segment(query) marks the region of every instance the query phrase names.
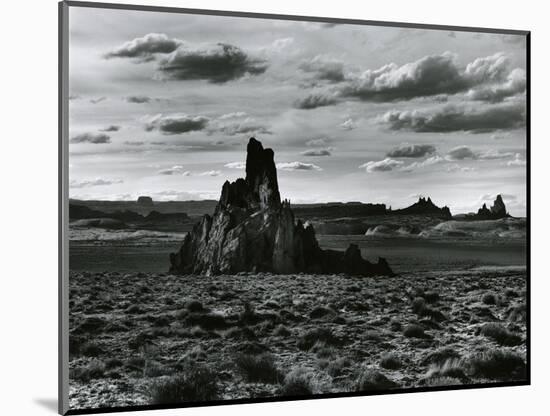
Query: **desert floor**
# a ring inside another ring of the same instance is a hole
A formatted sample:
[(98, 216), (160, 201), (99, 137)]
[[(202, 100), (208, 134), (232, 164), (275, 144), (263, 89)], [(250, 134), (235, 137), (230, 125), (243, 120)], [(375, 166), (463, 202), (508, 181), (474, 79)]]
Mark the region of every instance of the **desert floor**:
[(466, 271), (401, 274), (392, 278), (354, 278), (341, 275), (297, 275), (243, 274), (235, 276), (176, 276), (164, 273), (70, 272), (70, 408), (76, 409), (223, 399), (250, 398), (432, 386), (445, 386), (523, 380), (526, 376), (526, 268), (476, 268)]

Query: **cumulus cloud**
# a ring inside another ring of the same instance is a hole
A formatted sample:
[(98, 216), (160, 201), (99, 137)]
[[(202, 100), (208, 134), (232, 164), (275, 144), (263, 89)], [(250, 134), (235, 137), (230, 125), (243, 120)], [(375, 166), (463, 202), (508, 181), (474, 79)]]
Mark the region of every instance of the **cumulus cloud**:
[(100, 130), (100, 131), (105, 132), (114, 132), (119, 131), (121, 127), (117, 125), (111, 125), (105, 128)]
[(347, 119), (342, 123), (340, 125), (341, 128), (345, 130), (352, 130), (356, 128), (357, 126), (353, 119), (349, 118), (350, 119)]
[(413, 162), (408, 165), (402, 167), (401, 170), (409, 172), (412, 171), (419, 169), (438, 164), (445, 162), (444, 158), (438, 155), (434, 155), (430, 157), (429, 157), (422, 161)]
[(223, 43), (219, 43), (205, 47), (201, 46), (196, 47), (186, 42), (176, 39), (170, 38), (166, 35), (161, 33), (151, 33), (127, 42), (104, 55), (105, 59), (118, 58), (131, 58), (138, 62), (147, 62), (155, 60), (158, 62), (156, 78), (160, 79), (185, 80), (206, 80), (213, 83), (221, 83), (240, 78), (246, 75), (258, 75), (264, 73), (268, 66), (265, 60), (252, 57), (237, 46)]
[(126, 140), (128, 141), (124, 141), (125, 146), (126, 145), (133, 146), (142, 146), (146, 143), (143, 141), (136, 141)]
[(431, 113), (426, 113), (418, 111), (389, 111), (380, 118), (380, 122), (387, 125), (392, 130), (408, 130), (416, 132), (442, 132), (465, 131), (479, 133), (518, 128), (525, 126), (525, 106), (521, 104), (506, 104), (479, 110), (467, 109), (463, 107), (449, 106), (436, 110)]
[(461, 166), (458, 164), (454, 163), (452, 164), (448, 164), (446, 168), (446, 171), (450, 173), (459, 171), (460, 172), (472, 172), (476, 170), (475, 168), (468, 166)]
[(233, 112), (224, 114), (219, 117), (220, 120), (232, 119), (237, 118), (246, 117), (248, 113), (244, 112), (240, 111), (241, 112)]
[(405, 144), (400, 146), (393, 149), (387, 153), (387, 156), (391, 158), (420, 158), (433, 153), (437, 150), (433, 145), (425, 144), (415, 144), (409, 145)]
[(184, 169), (184, 167), (180, 165), (177, 165), (170, 168), (163, 169), (156, 172), (160, 175), (173, 175), (190, 176), (191, 172)]
[(343, 62), (325, 57), (321, 55), (318, 55), (311, 59), (302, 62), (299, 66), (300, 69), (305, 72), (314, 74), (315, 79), (324, 80), (331, 82), (340, 82), (345, 79)]
[(478, 58), (467, 65), (464, 74), (465, 76), (471, 83), (476, 84), (487, 82), (497, 82), (502, 80), (507, 73), (509, 61), (507, 56), (502, 53), (497, 53), (490, 56)]
[(164, 116), (160, 115), (155, 117), (147, 123), (145, 128), (147, 131), (158, 130), (162, 133), (168, 135), (181, 134), (189, 132), (203, 130), (208, 126), (209, 118), (202, 116), (193, 116), (185, 114), (173, 114), (175, 115)]
[(113, 179), (97, 178), (90, 180), (71, 180), (69, 184), (70, 188), (85, 188), (99, 186), (104, 186), (123, 183), (123, 180), (119, 179)]
[(490, 149), (485, 151), (484, 151), (477, 154), (477, 157), (482, 160), (492, 160), (507, 159), (513, 157), (514, 157), (514, 153), (510, 152), (505, 152), (495, 149)]
[(231, 169), (237, 169), (244, 170), (246, 167), (246, 163), (244, 162), (231, 162), (224, 165), (224, 167)]
[(318, 139), (314, 139), (308, 140), (305, 144), (308, 146), (314, 147), (319, 146), (325, 146), (328, 144), (329, 140), (330, 139), (324, 138), (316, 138)]
[(217, 176), (221, 175), (221, 171), (217, 170), (209, 170), (211, 171), (207, 171), (199, 173), (198, 172), (198, 176)]
[(148, 103), (151, 101), (151, 97), (145, 96), (127, 96), (129, 97), (125, 97), (125, 101), (129, 103), (135, 103), (139, 104)]
[(71, 143), (83, 143), (102, 144), (111, 143), (110, 136), (104, 133), (83, 133), (72, 137), (70, 140)]
[(518, 167), (526, 166), (527, 162), (526, 161), (520, 153), (516, 153), (514, 156), (514, 159), (507, 162), (507, 166), (520, 166)]
[(182, 43), (182, 41), (175, 39), (170, 39), (166, 34), (151, 33), (127, 42), (104, 55), (105, 59), (116, 58), (134, 58), (140, 61), (149, 61), (154, 59), (154, 55), (159, 53), (164, 54), (170, 53), (176, 50)]
[(301, 152), (301, 155), (310, 157), (317, 156), (331, 156), (332, 154), (331, 149), (329, 148), (323, 148), (321, 149), (314, 149), (308, 150)]
[(470, 90), (467, 95), (472, 100), (492, 102), (494, 103), (503, 101), (505, 98), (522, 93), (526, 90), (526, 74), (524, 70), (519, 68), (513, 70), (508, 76), (505, 82), (483, 86), (479, 88)]
[(194, 49), (187, 47), (180, 47), (168, 56), (162, 59), (159, 64), (158, 71), (160, 79), (189, 80), (206, 80), (212, 83), (222, 83), (240, 78), (248, 74), (253, 75), (258, 75), (264, 73), (267, 68), (266, 61), (251, 57), (237, 46), (221, 43), (219, 43), (207, 49)]
[(477, 157), (476, 153), (472, 151), (469, 147), (465, 146), (459, 146), (452, 149), (447, 153), (446, 158), (448, 160), (454, 161), (468, 159), (474, 159)]
[[(519, 69), (509, 72), (509, 61), (505, 54), (498, 53), (487, 57), (479, 58), (470, 63), (463, 69), (457, 63), (454, 55), (447, 52), (440, 55), (431, 55), (400, 66), (394, 63), (387, 64), (377, 69), (370, 69), (358, 74), (349, 74), (345, 77), (349, 80), (339, 88), (339, 92), (342, 96), (353, 97), (366, 101), (381, 102), (387, 102), (399, 100), (408, 100), (421, 97), (453, 95), (471, 90), (472, 98), (479, 100), (497, 102), (508, 96), (524, 91), (526, 84), (521, 82), (523, 72)], [(481, 88), (478, 92), (474, 91), (477, 87)]]
[(244, 120), (227, 123), (220, 123), (215, 127), (212, 128), (213, 131), (218, 131), (228, 136), (243, 135), (250, 135), (269, 134), (273, 134), (267, 127), (257, 122), (250, 118)]
[(321, 171), (322, 169), (318, 166), (314, 164), (310, 163), (305, 163), (297, 161), (293, 162), (285, 162), (277, 163), (276, 165), (277, 169), (288, 171), (298, 171), (302, 170), (311, 171)]
[(294, 43), (294, 38), (290, 37), (285, 37), (287, 38), (281, 38), (277, 39), (272, 42), (272, 47), (278, 50), (285, 48)]
[(366, 163), (359, 166), (359, 168), (363, 168), (369, 173), (376, 172), (380, 172), (391, 171), (396, 168), (402, 166), (404, 162), (389, 158), (384, 159), (379, 161), (370, 161)]
[(416, 61), (399, 66), (395, 63), (391, 63), (374, 70), (366, 70), (341, 89), (343, 95), (356, 97), (363, 100), (380, 102), (442, 94), (453, 94), (466, 89), (468, 85), (461, 75), (450, 53), (438, 55), (427, 56)]
[(315, 94), (311, 94), (303, 98), (299, 99), (295, 101), (294, 106), (299, 109), (307, 109), (305, 110), (314, 109), (320, 107), (333, 105), (337, 103), (337, 101), (334, 97), (327, 95), (317, 93)]
[(508, 159), (514, 157), (514, 153), (510, 152), (506, 152), (496, 149), (490, 149), (480, 152), (476, 152), (467, 146), (459, 146), (450, 150), (445, 157), (446, 160), (453, 161), (463, 160), (467, 159), (488, 160), (493, 160)]

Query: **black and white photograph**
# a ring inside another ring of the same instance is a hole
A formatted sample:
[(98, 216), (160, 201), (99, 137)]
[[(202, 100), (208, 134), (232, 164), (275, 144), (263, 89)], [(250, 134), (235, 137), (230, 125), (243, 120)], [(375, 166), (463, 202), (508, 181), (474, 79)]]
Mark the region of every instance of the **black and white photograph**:
[(284, 400), (529, 384), (529, 32), (437, 27), (237, 14), (71, 6), (64, 7), (67, 71), (65, 92), (67, 157), (68, 327), (68, 410), (80, 412)]

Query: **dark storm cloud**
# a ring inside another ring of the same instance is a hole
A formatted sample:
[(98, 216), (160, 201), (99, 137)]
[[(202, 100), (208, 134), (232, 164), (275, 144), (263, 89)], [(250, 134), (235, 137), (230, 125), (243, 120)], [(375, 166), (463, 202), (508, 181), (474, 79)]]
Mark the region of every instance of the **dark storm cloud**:
[(319, 80), (326, 80), (332, 82), (340, 82), (345, 79), (344, 72), (344, 66), (343, 62), (334, 60), (329, 60), (321, 56), (317, 56), (312, 59), (301, 63), (299, 67), (303, 72), (313, 73), (315, 78)]
[(219, 43), (208, 49), (192, 49), (185, 47), (181, 47), (160, 62), (158, 70), (161, 79), (188, 80), (206, 80), (212, 83), (224, 83), (228, 81), (238, 79), (248, 74), (253, 75), (258, 75), (263, 73), (267, 68), (267, 63), (263, 60), (252, 58), (245, 52), (236, 46), (222, 43)]
[(413, 144), (411, 145), (402, 145), (393, 149), (387, 153), (387, 156), (391, 158), (421, 158), (427, 155), (432, 154), (437, 150), (433, 145), (425, 144)]
[(525, 106), (521, 104), (511, 104), (513, 105), (497, 106), (479, 110), (468, 110), (460, 107), (448, 106), (440, 110), (437, 110), (429, 114), (416, 111), (390, 111), (382, 116), (381, 122), (388, 125), (391, 130), (407, 130), (417, 132), (443, 132), (466, 131), (476, 133), (490, 132), (500, 130), (520, 128), (525, 126)]
[(111, 125), (105, 128), (99, 130), (101, 131), (104, 132), (115, 132), (119, 131), (121, 127), (117, 125)]
[(147, 96), (127, 96), (129, 97), (125, 97), (125, 101), (129, 103), (135, 103), (139, 104), (148, 103), (151, 101), (151, 98)]
[[(475, 95), (478, 88), (482, 90), (491, 89), (500, 90), (497, 94), (478, 93), (475, 99), (480, 100), (498, 102), (506, 97), (525, 91), (525, 85), (520, 83), (520, 70), (509, 71), (509, 60), (505, 55), (500, 53), (490, 56), (476, 59), (463, 69), (457, 64), (452, 54), (446, 53), (439, 55), (430, 55), (413, 62), (407, 63), (401, 66), (391, 63), (374, 70), (369, 69), (359, 74), (347, 76), (348, 81), (337, 90), (341, 96), (346, 97), (358, 98), (365, 101), (380, 102), (387, 102), (433, 96), (442, 96), (468, 92)], [(507, 84), (513, 83), (513, 89)]]
[(124, 44), (103, 56), (107, 59), (118, 57), (119, 58), (135, 58), (141, 61), (148, 61), (154, 59), (154, 54), (161, 53), (166, 54), (174, 51), (182, 44), (181, 40), (168, 38), (165, 34), (151, 33), (140, 38), (136, 38)]
[(333, 105), (337, 104), (338, 101), (333, 97), (321, 94), (311, 94), (306, 97), (295, 101), (294, 106), (295, 108), (308, 110), (313, 109), (320, 107)]
[(155, 118), (147, 124), (145, 128), (147, 131), (158, 130), (164, 134), (170, 135), (187, 133), (187, 132), (204, 130), (209, 122), (209, 118), (202, 116), (192, 116), (183, 114), (181, 115), (161, 116)]
[(314, 157), (315, 156), (331, 156), (332, 154), (330, 147), (325, 149), (314, 149), (308, 150), (301, 152), (301, 155)]
[(102, 133), (82, 133), (71, 138), (70, 141), (72, 143), (84, 143), (101, 144), (110, 143), (110, 136), (106, 134)]

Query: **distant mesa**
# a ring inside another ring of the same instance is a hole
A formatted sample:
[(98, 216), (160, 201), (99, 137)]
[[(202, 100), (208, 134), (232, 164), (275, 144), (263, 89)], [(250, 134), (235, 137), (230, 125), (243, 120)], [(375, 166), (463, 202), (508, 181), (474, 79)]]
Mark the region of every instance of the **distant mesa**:
[[(69, 220), (108, 219), (106, 218), (117, 220), (121, 222), (131, 222), (143, 220), (144, 217), (138, 213), (128, 210), (111, 212), (109, 213), (93, 209), (86, 206), (85, 205), (69, 204)], [(84, 225), (85, 223), (81, 221), (80, 225)], [(76, 226), (76, 223), (72, 224)]]
[(446, 206), (440, 208), (432, 202), (431, 198), (420, 197), (418, 201), (412, 205), (406, 208), (394, 210), (392, 211), (390, 207), (389, 212), (393, 214), (404, 215), (427, 215), (436, 217), (444, 219), (451, 219), (452, 217), (450, 209)]
[(235, 274), (241, 272), (269, 272), (283, 274), (305, 272), (314, 274), (327, 273), (346, 273), (354, 275), (393, 275), (392, 270), (384, 259), (380, 258), (376, 264), (363, 259), (357, 245), (351, 244), (345, 252), (333, 250), (324, 250), (320, 248), (312, 225), (296, 220), (289, 201), (281, 201), (273, 150), (264, 148), (258, 140), (251, 138), (247, 146), (246, 177), (224, 183), (219, 201), (212, 216), (206, 214), (186, 236), (179, 251), (170, 255), (170, 272), (180, 274)]
[(129, 210), (118, 210), (110, 212), (106, 212), (91, 208), (87, 206), (78, 204), (69, 203), (69, 219), (72, 227), (120, 228), (124, 228), (129, 226), (147, 228), (158, 226), (178, 225), (188, 223), (191, 219), (186, 213), (180, 212), (162, 213), (154, 210), (145, 215)]
[(153, 199), (149, 196), (139, 196), (137, 200), (137, 203), (141, 205), (153, 205)]

